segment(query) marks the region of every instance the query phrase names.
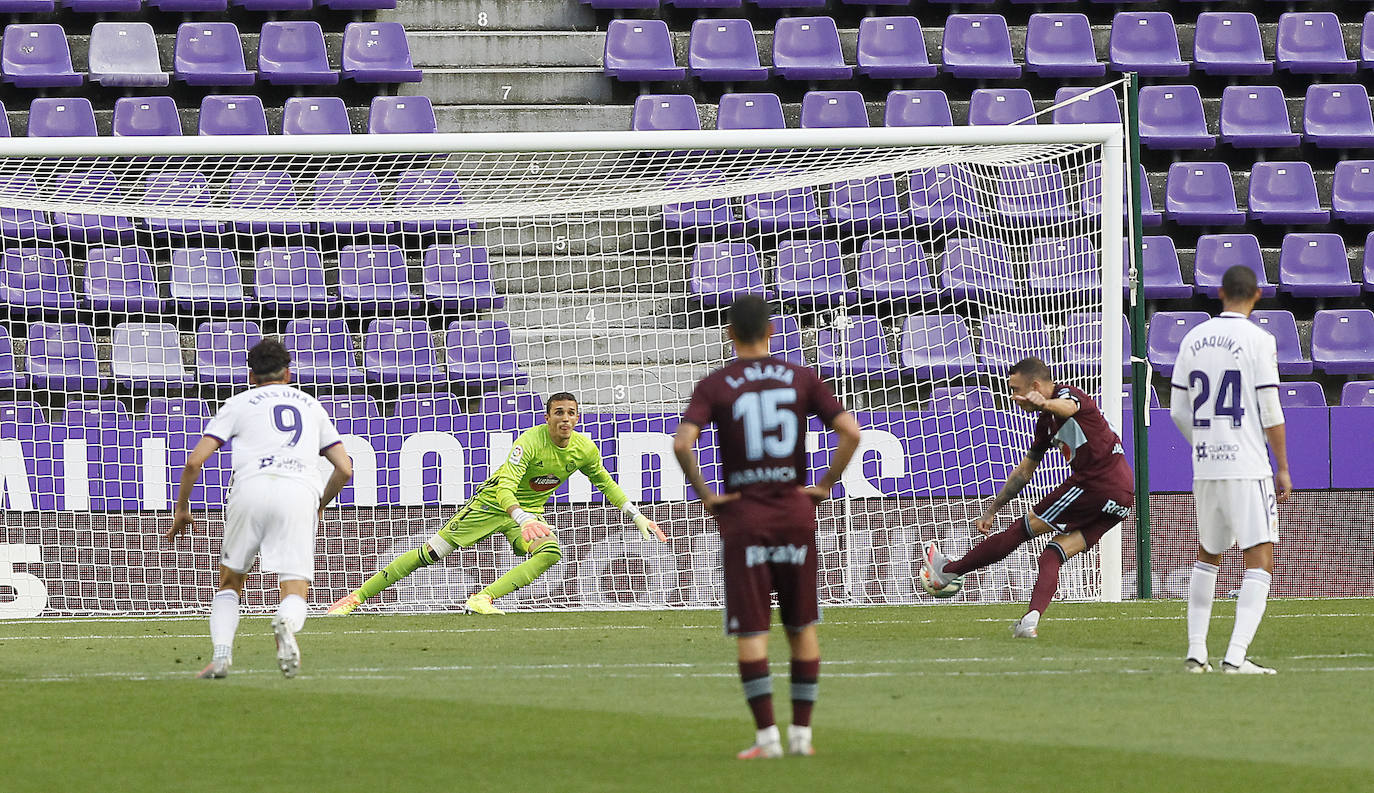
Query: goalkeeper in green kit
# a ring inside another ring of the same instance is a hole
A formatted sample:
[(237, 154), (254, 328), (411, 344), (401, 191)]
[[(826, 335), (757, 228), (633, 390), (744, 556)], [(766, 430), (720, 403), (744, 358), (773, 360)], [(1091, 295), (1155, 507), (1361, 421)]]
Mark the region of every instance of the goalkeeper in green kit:
[(656, 523), (642, 514), (604, 468), (599, 451), (587, 436), (574, 431), (579, 417), (577, 400), (571, 393), (561, 392), (551, 396), (546, 407), (546, 424), (520, 434), (504, 463), (433, 537), (416, 549), (400, 555), (353, 592), (334, 603), (327, 614), (341, 616), (351, 613), (361, 604), (419, 568), (436, 563), (458, 547), (469, 547), (498, 532), (504, 535), (517, 555), (529, 557), (465, 602), (465, 611), (480, 614), (503, 614), (492, 601), (532, 582), (561, 559), (561, 550), (553, 527), (542, 520), (544, 505), (562, 483), (580, 469), (611, 503), (629, 514), (646, 540), (653, 534), (662, 543), (667, 539)]

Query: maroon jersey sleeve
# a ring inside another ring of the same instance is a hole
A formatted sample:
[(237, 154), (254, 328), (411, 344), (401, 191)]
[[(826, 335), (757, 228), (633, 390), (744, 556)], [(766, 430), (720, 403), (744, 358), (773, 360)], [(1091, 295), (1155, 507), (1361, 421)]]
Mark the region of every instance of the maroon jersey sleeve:
[(711, 396), (714, 389), (715, 374), (711, 374), (700, 380), (695, 386), (687, 407), (682, 417), (682, 421), (694, 424), (703, 428), (711, 422), (713, 404)]
[(1027, 452), (1028, 456), (1036, 460), (1041, 460), (1051, 447), (1054, 439), (1055, 428), (1053, 426), (1053, 415), (1042, 411), (1038, 417), (1034, 427), (1032, 444)]

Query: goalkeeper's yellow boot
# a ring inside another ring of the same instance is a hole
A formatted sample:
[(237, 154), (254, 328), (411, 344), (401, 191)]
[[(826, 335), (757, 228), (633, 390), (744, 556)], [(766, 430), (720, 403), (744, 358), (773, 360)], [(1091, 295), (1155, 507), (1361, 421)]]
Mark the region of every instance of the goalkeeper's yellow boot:
[(349, 614), (355, 610), (362, 602), (358, 595), (358, 591), (354, 591), (345, 596), (332, 604), (326, 613), (329, 616), (344, 616)]
[(484, 593), (479, 592), (471, 596), (466, 600), (464, 608), (465, 612), (474, 614), (485, 615), (502, 615), (507, 613), (495, 607), (490, 596)]

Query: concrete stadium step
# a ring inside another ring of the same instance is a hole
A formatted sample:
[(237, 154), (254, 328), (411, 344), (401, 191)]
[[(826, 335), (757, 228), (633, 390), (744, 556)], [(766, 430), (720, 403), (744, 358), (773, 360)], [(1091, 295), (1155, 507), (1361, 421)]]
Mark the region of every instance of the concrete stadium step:
[(435, 104), (560, 104), (610, 104), (614, 99), (613, 81), (606, 78), (600, 67), (526, 67), (468, 68), (431, 68), (425, 70), (423, 82), (404, 84), (399, 92), (405, 95), (425, 95)]
[(592, 362), (607, 366), (687, 364), (719, 365), (725, 358), (724, 332), (720, 327), (688, 330), (650, 330), (610, 328), (569, 328), (513, 330), (512, 338), (516, 360), (533, 366), (540, 365), (560, 366), (567, 362)]
[[(490, 312), (490, 319), (507, 321), (513, 328), (591, 328), (624, 327), (670, 329), (683, 329), (708, 325), (704, 312), (690, 310), (686, 293), (658, 293), (630, 296), (613, 293), (560, 293), (508, 295), (503, 308)], [(718, 318), (709, 324), (718, 324)]]
[(671, 365), (628, 369), (582, 366), (541, 367), (537, 366), (522, 367), (531, 376), (527, 388), (536, 393), (547, 394), (559, 391), (568, 391), (576, 395), (585, 410), (613, 408), (638, 410), (644, 404), (675, 406), (672, 410), (681, 410), (690, 396), (696, 381), (711, 371), (710, 366)]
[(377, 18), (402, 23), (409, 29), (430, 30), (510, 31), (517, 30), (589, 31), (597, 28), (598, 14), (587, 5), (566, 0), (428, 0), (398, 0), (397, 9), (378, 12)]
[(507, 294), (567, 291), (616, 290), (627, 292), (661, 292), (666, 288), (675, 292), (685, 292), (691, 264), (685, 260), (610, 255), (592, 258), (542, 256), (537, 258), (519, 257), (503, 257), (490, 259), (490, 271), (498, 291)]
[(606, 34), (597, 32), (535, 31), (407, 31), (414, 66), (418, 67), (501, 66), (525, 67), (544, 66), (601, 67)]
[(440, 132), (543, 132), (554, 130), (563, 132), (628, 130), (631, 126), (632, 110), (630, 105), (519, 105), (443, 105), (435, 107), (437, 125)]

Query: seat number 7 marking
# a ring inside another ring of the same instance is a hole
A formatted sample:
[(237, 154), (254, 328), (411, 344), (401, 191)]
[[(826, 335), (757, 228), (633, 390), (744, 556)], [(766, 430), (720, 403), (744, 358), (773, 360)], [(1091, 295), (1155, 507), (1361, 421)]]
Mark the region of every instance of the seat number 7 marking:
[[(1231, 369), (1223, 372), (1217, 390), (1215, 402), (1212, 408), (1212, 416), (1217, 417), (1230, 417), (1232, 427), (1241, 427), (1245, 410), (1241, 403), (1241, 374), (1239, 370)], [(1195, 370), (1188, 375), (1190, 391), (1197, 387), (1196, 394), (1193, 399), (1193, 427), (1198, 428), (1208, 428), (1211, 420), (1198, 417), (1198, 412), (1209, 399), (1211, 395), (1210, 380), (1206, 372)]]
[(796, 402), (796, 389), (788, 388), (743, 393), (733, 403), (733, 418), (742, 421), (744, 433), (747, 459), (751, 461), (761, 460), (765, 457), (780, 458), (788, 456), (795, 449), (798, 433), (798, 421), (796, 413), (791, 408)]

